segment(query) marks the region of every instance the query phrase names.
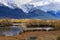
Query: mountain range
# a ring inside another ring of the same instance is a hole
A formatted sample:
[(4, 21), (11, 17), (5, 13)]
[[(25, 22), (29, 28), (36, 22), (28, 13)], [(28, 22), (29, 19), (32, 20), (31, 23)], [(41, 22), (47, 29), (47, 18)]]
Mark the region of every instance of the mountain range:
[(58, 11), (55, 15), (55, 11), (51, 10), (46, 12), (36, 8), (32, 8), (28, 13), (24, 12), (23, 10), (16, 7), (15, 9), (12, 9), (6, 6), (0, 6), (0, 18), (5, 18), (5, 17), (9, 18), (20, 19), (26, 19), (24, 18), (29, 19), (60, 19), (60, 18), (59, 14), (60, 16), (60, 11)]

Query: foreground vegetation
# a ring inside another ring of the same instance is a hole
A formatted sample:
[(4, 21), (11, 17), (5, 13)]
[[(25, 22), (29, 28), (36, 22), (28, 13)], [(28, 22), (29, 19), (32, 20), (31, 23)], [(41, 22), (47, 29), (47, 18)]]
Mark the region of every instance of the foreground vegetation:
[(60, 40), (60, 33), (57, 38), (57, 40)]
[[(60, 28), (60, 20), (42, 20), (32, 19), (28, 20), (26, 19), (22, 20), (24, 19), (19, 20), (21, 19), (16, 20), (18, 19), (11, 20), (13, 19), (4, 18), (2, 19), (0, 19), (0, 27), (9, 27), (13, 25), (12, 23), (26, 23), (26, 24), (29, 28), (29, 26), (33, 27), (32, 26), (36, 27), (34, 26), (38, 27), (36, 26), (43, 27), (44, 26), (49, 27), (53, 27), (57, 29), (58, 31)], [(2, 20), (2, 21), (1, 22), (1, 20)]]
[[(60, 20), (57, 21), (57, 20), (54, 21), (53, 20), (51, 21), (51, 20), (50, 21), (48, 20), (47, 22), (46, 20), (39, 20), (39, 21), (36, 21), (36, 20), (31, 20), (27, 22), (26, 20), (25, 23), (27, 23), (28, 26), (31, 26), (32, 25), (32, 26), (35, 25), (36, 26), (37, 25), (37, 26), (40, 26), (41, 24), (44, 24), (45, 26), (49, 26), (52, 25), (52, 27), (56, 28), (57, 30), (54, 31), (49, 31), (49, 32), (43, 31), (43, 32), (42, 31), (35, 31), (35, 32), (31, 32), (29, 31), (29, 32), (26, 32), (21, 34), (14, 37), (13, 35), (12, 37), (1, 36), (0, 39), (5, 40), (6, 39), (6, 40), (20, 40), (21, 39), (23, 40), (24, 39), (28, 38), (28, 37), (33, 36), (37, 37), (38, 40), (60, 40), (60, 36), (58, 35), (60, 31), (59, 29), (60, 29)], [(12, 26), (12, 23), (11, 20), (8, 20), (8, 19), (3, 19), (2, 21), (0, 21), (0, 27), (2, 27), (2, 29), (0, 29), (0, 30), (3, 30), (6, 31), (9, 30), (7, 27), (11, 27)], [(20, 21), (20, 23), (23, 23), (23, 21)], [(57, 35), (59, 36), (57, 37)], [(15, 22), (15, 21), (14, 21)], [(59, 30), (59, 31), (58, 31)], [(26, 35), (27, 34), (27, 35)]]
[(2, 19), (4, 20), (0, 21), (0, 30), (6, 31), (10, 29), (9, 27), (13, 26), (12, 25), (11, 21), (6, 18), (7, 19)]

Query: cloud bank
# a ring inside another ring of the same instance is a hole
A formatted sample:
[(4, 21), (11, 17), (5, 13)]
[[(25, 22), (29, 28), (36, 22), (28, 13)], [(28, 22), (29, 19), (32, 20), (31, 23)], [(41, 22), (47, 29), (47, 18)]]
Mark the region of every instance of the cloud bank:
[[(48, 5), (52, 3), (56, 3), (60, 4), (60, 0), (0, 0), (0, 3), (5, 4), (3, 5), (10, 7), (8, 8), (13, 8), (17, 7), (20, 8), (25, 12), (27, 12), (27, 7), (25, 6), (23, 6), (27, 4), (34, 5), (34, 7), (41, 6)], [(28, 10), (29, 10), (29, 9), (28, 8)]]

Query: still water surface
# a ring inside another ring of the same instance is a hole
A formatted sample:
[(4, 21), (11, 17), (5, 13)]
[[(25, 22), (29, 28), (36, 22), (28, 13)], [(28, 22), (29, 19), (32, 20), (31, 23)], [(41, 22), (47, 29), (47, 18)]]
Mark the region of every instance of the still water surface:
[[(0, 35), (11, 36), (20, 35), (18, 34), (23, 32), (23, 31), (20, 27), (14, 26), (12, 26), (12, 27), (7, 30), (8, 31), (0, 30)], [(0, 28), (1, 28), (1, 27), (0, 26)]]

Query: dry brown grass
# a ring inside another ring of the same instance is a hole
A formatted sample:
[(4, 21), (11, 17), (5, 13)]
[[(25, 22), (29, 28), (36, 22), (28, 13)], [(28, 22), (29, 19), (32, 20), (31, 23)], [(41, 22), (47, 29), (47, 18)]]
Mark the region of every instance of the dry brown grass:
[(47, 31), (49, 32), (45, 31), (36, 31), (32, 32), (34, 31), (26, 32), (25, 32), (19, 35), (10, 37), (2, 36), (0, 36), (0, 40), (23, 40), (31, 36), (33, 36), (37, 37), (37, 40), (56, 40), (57, 36), (60, 32), (60, 30), (58, 31)]

